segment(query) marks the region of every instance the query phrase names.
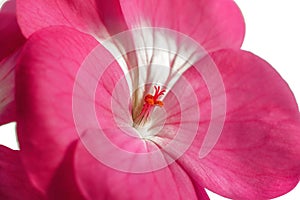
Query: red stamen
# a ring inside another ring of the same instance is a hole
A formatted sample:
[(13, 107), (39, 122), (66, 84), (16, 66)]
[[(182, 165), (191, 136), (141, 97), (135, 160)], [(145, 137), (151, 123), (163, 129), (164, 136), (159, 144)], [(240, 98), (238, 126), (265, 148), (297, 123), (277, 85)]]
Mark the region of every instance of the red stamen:
[(153, 110), (154, 106), (159, 106), (161, 107), (165, 104), (161, 101), (157, 99), (164, 94), (166, 90), (161, 90), (161, 87), (159, 86), (154, 86), (155, 91), (154, 95), (148, 94), (144, 97), (144, 104), (142, 109), (140, 113), (136, 119), (134, 119), (134, 125), (144, 125), (150, 115), (150, 112)]

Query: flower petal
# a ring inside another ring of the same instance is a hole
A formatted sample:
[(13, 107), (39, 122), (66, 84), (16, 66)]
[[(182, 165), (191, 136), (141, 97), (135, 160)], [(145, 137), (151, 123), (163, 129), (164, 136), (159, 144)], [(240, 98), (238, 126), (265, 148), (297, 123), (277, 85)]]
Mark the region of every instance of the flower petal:
[(22, 53), (17, 72), (16, 77), (17, 86), (16, 90), (17, 108), (17, 127), (18, 137), (22, 151), (22, 158), (31, 178), (38, 189), (44, 191), (47, 187), (56, 169), (64, 156), (70, 144), (78, 138), (73, 120), (72, 109), (72, 92), (76, 74), (83, 61), (86, 56), (98, 43), (91, 37), (87, 35), (66, 27), (52, 27), (54, 28), (44, 29), (32, 35), (26, 44)]
[(117, 33), (127, 29), (127, 25), (131, 28), (141, 27), (145, 26), (169, 28), (183, 33), (190, 36), (196, 40), (208, 50), (212, 50), (229, 47), (234, 48), (239, 48), (243, 41), (245, 28), (243, 18), (236, 4), (231, 0), (224, 0), (221, 2), (217, 0), (204, 0), (198, 1), (194, 0), (188, 3), (179, 0), (173, 1), (169, 0), (159, 1), (149, 1), (145, 2), (137, 1), (120, 1), (116, 0), (108, 2), (103, 0), (84, 2), (79, 0), (67, 1), (57, 1), (53, 0), (49, 1), (42, 1), (24, 0), (18, 2), (17, 6), (18, 10), (18, 19), (24, 34), (28, 36), (35, 31), (41, 28), (53, 25), (67, 25), (103, 38)]
[[(218, 67), (223, 79), (226, 92), (227, 103), (226, 101), (227, 111), (224, 126), (219, 141), (210, 153), (205, 157), (200, 160), (199, 153), (205, 132), (199, 132), (198, 136), (189, 150), (179, 161), (192, 178), (201, 185), (219, 194), (229, 198), (238, 199), (267, 199), (276, 197), (284, 194), (291, 190), (299, 182), (300, 166), (300, 117), (298, 108), (295, 99), (288, 86), (269, 64), (253, 54), (239, 50), (223, 50), (212, 54), (212, 57)], [(186, 73), (186, 78), (194, 79)], [(201, 126), (208, 126), (205, 122)], [(199, 89), (204, 88), (199, 85)]]
[(20, 52), (15, 52), (15, 53), (8, 57), (4, 59), (0, 62), (0, 115), (0, 125), (2, 125), (13, 121), (16, 120), (16, 115), (15, 94), (15, 68), (17, 60), (19, 56)]
[(102, 38), (109, 36), (109, 34), (114, 34), (126, 29), (126, 25), (122, 14), (118, 0), (113, 0), (109, 1), (103, 0), (93, 0), (89, 1), (75, 0), (21, 0), (17, 2), (18, 21), (25, 36), (27, 37), (34, 32), (42, 28), (55, 25), (65, 25), (93, 35)]
[[(198, 187), (199, 192), (197, 197), (195, 193), (195, 189), (189, 178), (181, 168), (175, 163), (165, 168), (158, 171), (140, 174), (121, 172), (104, 165), (98, 160), (91, 156), (91, 155), (80, 142), (76, 150), (75, 164), (75, 169), (77, 172), (78, 183), (82, 189), (87, 199), (125, 199), (137, 200), (140, 199), (153, 199), (157, 200), (164, 199), (194, 199), (205, 200), (209, 199), (203, 188)], [(133, 166), (135, 165), (134, 160), (131, 160)]]
[(191, 37), (204, 47), (208, 51), (225, 48), (239, 48), (243, 41), (245, 30), (244, 20), (240, 11), (236, 4), (231, 0), (191, 0), (187, 2), (183, 0), (155, 0), (149, 1), (129, 0), (131, 1), (121, 0), (121, 6), (127, 23), (129, 28), (146, 27), (161, 27), (175, 30)]
[(25, 38), (22, 34), (17, 22), (16, 15), (15, 0), (13, 0), (5, 3), (2, 7), (0, 11), (0, 36), (1, 34), (0, 41), (0, 61), (12, 53), (18, 48), (25, 42)]
[(19, 151), (15, 151), (8, 148), (4, 146), (0, 145), (0, 198), (10, 200), (32, 200), (43, 199), (36, 189), (34, 189), (28, 177), (21, 161)]
[(14, 90), (15, 80), (14, 82), (15, 71), (14, 69), (18, 58), (19, 52), (14, 52), (22, 46), (25, 40), (20, 30), (17, 22), (16, 15), (15, 1), (13, 0), (11, 1), (7, 1), (2, 7), (0, 11), (0, 66), (0, 89), (0, 125), (11, 122), (15, 120), (15, 111)]

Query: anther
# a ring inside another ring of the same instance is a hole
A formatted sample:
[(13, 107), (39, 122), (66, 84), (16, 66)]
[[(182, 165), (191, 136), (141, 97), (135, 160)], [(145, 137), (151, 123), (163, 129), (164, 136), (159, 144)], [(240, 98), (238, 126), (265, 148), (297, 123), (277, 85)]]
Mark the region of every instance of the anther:
[(144, 97), (144, 104), (142, 109), (139, 115), (134, 120), (134, 126), (138, 126), (146, 124), (145, 123), (148, 119), (152, 110), (153, 110), (154, 106), (157, 106), (161, 107), (165, 104), (161, 101), (157, 99), (164, 94), (166, 90), (161, 90), (161, 87), (159, 86), (154, 86), (155, 91), (154, 95), (148, 94)]

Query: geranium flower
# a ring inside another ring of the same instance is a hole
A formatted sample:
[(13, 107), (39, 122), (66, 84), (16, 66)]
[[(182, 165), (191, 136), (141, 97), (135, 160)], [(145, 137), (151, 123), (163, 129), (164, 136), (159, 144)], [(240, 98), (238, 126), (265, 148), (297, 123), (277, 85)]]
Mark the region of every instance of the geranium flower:
[(18, 20), (24, 34), (29, 38), (24, 48), (18, 65), (16, 81), (17, 121), (22, 160), (31, 181), (37, 189), (50, 199), (209, 199), (204, 187), (226, 197), (236, 199), (269, 199), (283, 194), (295, 187), (299, 179), (299, 129), (300, 119), (297, 104), (288, 86), (269, 64), (251, 53), (239, 50), (244, 34), (244, 23), (240, 12), (232, 0), (170, 1), (68, 1), (38, 1), (25, 0), (17, 2)]

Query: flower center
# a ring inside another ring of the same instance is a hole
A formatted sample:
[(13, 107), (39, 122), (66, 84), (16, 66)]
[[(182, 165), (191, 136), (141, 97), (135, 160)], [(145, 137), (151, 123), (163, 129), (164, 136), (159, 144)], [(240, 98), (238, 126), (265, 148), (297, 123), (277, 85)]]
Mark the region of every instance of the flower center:
[(161, 107), (165, 104), (162, 101), (158, 100), (159, 97), (165, 94), (165, 90), (161, 90), (161, 87), (159, 86), (154, 86), (155, 91), (154, 95), (148, 94), (144, 97), (144, 102), (143, 107), (141, 111), (137, 117), (133, 120), (134, 122), (133, 126), (135, 127), (139, 127), (144, 125), (147, 121), (154, 107), (157, 106)]

